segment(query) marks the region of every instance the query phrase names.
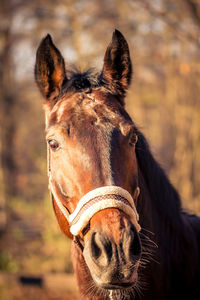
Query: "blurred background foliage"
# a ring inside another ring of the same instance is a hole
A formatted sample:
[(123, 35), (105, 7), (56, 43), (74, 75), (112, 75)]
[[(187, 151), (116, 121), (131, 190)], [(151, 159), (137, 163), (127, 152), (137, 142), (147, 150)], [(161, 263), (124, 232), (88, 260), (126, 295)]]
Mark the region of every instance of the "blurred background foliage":
[(10, 273), (23, 272), (31, 273), (58, 272), (71, 272), (70, 253), (70, 243), (61, 233), (54, 217), (47, 189), (46, 160), (46, 148), (44, 136), (44, 120), (42, 108), (42, 99), (34, 82), (34, 64), (36, 50), (41, 39), (49, 32), (52, 36), (55, 43), (65, 57), (67, 69), (74, 64), (84, 70), (88, 67), (94, 67), (101, 70), (104, 53), (115, 28), (119, 29), (125, 36), (129, 44), (134, 68), (134, 78), (127, 99), (127, 110), (150, 142), (153, 153), (166, 171), (172, 182), (181, 194), (184, 208), (200, 215), (200, 79), (200, 0), (94, 0), (0, 0), (0, 157), (0, 269)]

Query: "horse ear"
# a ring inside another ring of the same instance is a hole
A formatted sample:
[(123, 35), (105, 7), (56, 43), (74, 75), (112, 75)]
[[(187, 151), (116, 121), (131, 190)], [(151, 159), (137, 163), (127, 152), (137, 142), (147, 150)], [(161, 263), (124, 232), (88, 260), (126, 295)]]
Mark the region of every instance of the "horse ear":
[(132, 75), (132, 67), (128, 45), (123, 35), (117, 30), (115, 30), (112, 37), (112, 40), (107, 49), (104, 58), (104, 62), (102, 74), (103, 80), (109, 84), (119, 95), (125, 96), (127, 90), (130, 84)]
[(36, 57), (35, 70), (35, 79), (40, 91), (44, 97), (48, 100), (52, 100), (56, 98), (60, 93), (63, 82), (67, 80), (65, 70), (65, 65), (64, 60), (59, 50), (55, 46), (52, 41), (52, 37), (48, 34), (42, 41), (37, 51)]

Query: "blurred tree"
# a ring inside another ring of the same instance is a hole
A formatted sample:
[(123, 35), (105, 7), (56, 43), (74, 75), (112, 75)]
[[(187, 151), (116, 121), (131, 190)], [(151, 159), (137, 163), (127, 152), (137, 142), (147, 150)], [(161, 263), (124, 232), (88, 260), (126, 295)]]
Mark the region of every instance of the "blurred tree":
[(200, 26), (200, 4), (199, 0), (185, 0), (190, 7), (191, 8), (191, 12), (196, 20), (199, 24)]
[(11, 52), (13, 40), (12, 41), (10, 33), (11, 19), (11, 12), (10, 1), (1, 0), (1, 12), (0, 10), (1, 21), (0, 42), (1, 40), (0, 63), (0, 80), (1, 84), (0, 89), (0, 107), (1, 121), (0, 144), (0, 150), (2, 171), (1, 184), (0, 206), (1, 216), (0, 229), (5, 226), (5, 204), (8, 199), (16, 193), (16, 173), (17, 169), (15, 160), (14, 156), (15, 146), (14, 142), (16, 130), (16, 126), (14, 112), (16, 97), (14, 88), (15, 84), (15, 80), (13, 72), (12, 59)]

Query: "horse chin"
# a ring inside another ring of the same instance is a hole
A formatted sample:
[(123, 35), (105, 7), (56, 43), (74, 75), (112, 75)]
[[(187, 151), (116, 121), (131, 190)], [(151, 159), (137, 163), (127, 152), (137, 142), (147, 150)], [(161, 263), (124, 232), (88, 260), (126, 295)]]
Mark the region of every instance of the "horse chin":
[(133, 282), (130, 282), (132, 281), (126, 283), (120, 284), (121, 283), (111, 284), (104, 284), (95, 282), (98, 292), (105, 296), (105, 298), (103, 296), (102, 299), (109, 299), (115, 300), (128, 299), (126, 300), (134, 299), (136, 293), (135, 288), (137, 285), (137, 280)]
[(127, 299), (127, 300), (136, 298), (135, 297), (135, 287), (137, 284), (137, 282), (132, 283), (132, 282), (125, 284), (118, 284), (120, 283), (112, 284), (105, 284), (97, 282), (94, 279), (93, 281), (95, 286), (94, 290), (96, 290), (97, 294), (103, 295), (102, 296), (102, 300), (106, 299), (106, 300), (110, 299), (115, 300)]
[[(95, 288), (101, 293), (108, 296), (109, 297), (104, 299), (116, 299), (114, 300), (123, 299), (133, 299), (133, 298), (135, 294), (135, 287), (137, 287), (138, 279), (138, 273), (137, 269), (135, 269), (130, 279), (125, 281), (121, 281), (120, 278), (118, 281), (114, 282), (111, 280), (103, 281), (102, 278), (104, 276), (95, 276), (94, 269), (93, 272), (90, 271), (91, 276), (93, 281), (93, 285), (97, 287)], [(132, 298), (128, 298), (131, 296), (132, 294)]]

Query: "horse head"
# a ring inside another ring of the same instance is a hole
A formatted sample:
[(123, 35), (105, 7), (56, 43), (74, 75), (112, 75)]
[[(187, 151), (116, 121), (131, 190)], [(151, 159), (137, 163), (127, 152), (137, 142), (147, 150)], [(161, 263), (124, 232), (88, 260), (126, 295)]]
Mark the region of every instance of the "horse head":
[(138, 275), (138, 268), (141, 255), (141, 244), (139, 234), (140, 229), (136, 207), (139, 194), (138, 177), (138, 169), (135, 148), (138, 132), (133, 122), (125, 110), (125, 96), (131, 81), (132, 73), (132, 68), (128, 45), (124, 37), (119, 31), (115, 30), (111, 41), (105, 53), (103, 67), (100, 73), (89, 71), (83, 73), (66, 71), (64, 60), (60, 52), (53, 43), (50, 35), (43, 39), (38, 49), (35, 68), (35, 76), (37, 84), (44, 98), (44, 107), (46, 122), (46, 137), (48, 148), (49, 184), (54, 210), (59, 224), (62, 230), (69, 238), (73, 238), (79, 247), (85, 263), (96, 286), (109, 290), (130, 288), (136, 284)]

